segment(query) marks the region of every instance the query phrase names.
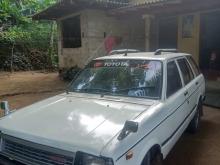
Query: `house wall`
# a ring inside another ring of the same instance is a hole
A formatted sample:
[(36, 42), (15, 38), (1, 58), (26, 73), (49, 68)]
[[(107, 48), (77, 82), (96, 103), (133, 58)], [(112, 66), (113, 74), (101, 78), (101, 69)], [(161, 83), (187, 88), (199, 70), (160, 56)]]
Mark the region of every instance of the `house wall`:
[[(178, 18), (178, 48), (181, 52), (185, 52), (191, 54), (193, 54), (192, 55), (198, 64), (199, 62), (199, 58), (200, 40), (200, 13), (191, 13), (184, 15), (180, 15)], [(194, 17), (193, 24), (193, 31), (192, 29), (193, 34), (192, 37), (188, 38), (184, 38), (182, 34), (183, 32), (183, 17), (188, 15), (192, 15)]]
[(95, 11), (89, 10), (91, 11), (87, 11), (88, 15), (88, 19), (87, 21), (88, 25), (87, 32), (84, 34), (87, 34), (87, 38), (89, 39), (89, 51), (94, 57), (103, 55), (103, 53), (105, 54), (104, 42), (105, 38), (104, 39), (104, 34), (105, 32), (106, 36), (111, 36), (118, 37), (122, 39), (121, 43), (116, 47), (119, 48), (129, 48), (140, 49), (144, 49), (144, 21), (142, 18), (138, 19), (133, 19), (130, 17), (125, 18), (113, 17), (108, 15), (103, 11)]
[(105, 11), (95, 10), (86, 10), (81, 12), (73, 14), (72, 17), (80, 13), (81, 21), (82, 44), (82, 48), (62, 48), (62, 38), (60, 22), (63, 19), (58, 20), (59, 30), (59, 39), (58, 43), (59, 53), (59, 68), (69, 68), (76, 65), (82, 67), (95, 57), (106, 55), (104, 40), (105, 42), (105, 34), (108, 38), (108, 36), (120, 37), (122, 40), (121, 44), (116, 48), (132, 48), (137, 49), (144, 50), (145, 46), (145, 37), (144, 39), (145, 31), (144, 21), (142, 18), (138, 19), (137, 18), (133, 19), (131, 17), (123, 18), (115, 17), (108, 15)]
[(69, 68), (77, 65), (81, 68), (84, 63), (85, 59), (83, 55), (83, 54), (87, 55), (88, 53), (87, 44), (88, 46), (87, 40), (86, 38), (82, 38), (82, 46), (79, 48), (63, 48), (62, 41), (62, 30), (61, 21), (67, 18), (73, 17), (79, 15), (80, 15), (80, 21), (81, 31), (85, 31), (86, 28), (87, 30), (87, 17), (85, 13), (86, 12), (78, 12), (60, 19), (56, 22), (58, 22), (58, 31), (59, 35), (58, 40), (58, 48), (59, 64), (59, 68), (61, 69), (65, 68)]
[[(177, 44), (177, 49), (181, 52), (192, 54), (192, 55), (197, 63), (199, 64), (200, 46), (200, 13), (198, 12), (196, 13), (187, 13), (180, 15), (175, 15), (175, 19), (176, 18), (178, 22), (177, 24), (178, 24), (176, 28), (177, 28), (177, 32), (178, 32), (176, 40)], [(183, 18), (187, 16), (193, 16), (192, 29), (192, 36), (188, 37), (183, 36)], [(159, 25), (160, 24), (158, 22), (157, 24), (157, 34), (159, 37), (155, 38), (157, 39), (157, 42), (154, 41), (150, 43), (152, 47), (159, 49), (160, 38), (160, 30), (158, 29)], [(167, 16), (169, 17), (162, 17), (162, 19), (157, 18), (157, 21), (158, 19), (160, 23), (161, 20), (167, 20), (173, 17)], [(168, 23), (170, 21), (167, 21), (167, 22)], [(175, 49), (175, 46), (171, 46), (174, 47)], [(154, 36), (156, 36), (155, 34)]]

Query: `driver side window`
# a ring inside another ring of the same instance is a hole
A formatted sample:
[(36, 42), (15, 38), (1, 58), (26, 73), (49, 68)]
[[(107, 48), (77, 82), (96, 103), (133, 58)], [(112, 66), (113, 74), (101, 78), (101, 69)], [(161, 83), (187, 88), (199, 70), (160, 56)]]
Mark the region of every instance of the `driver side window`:
[(182, 84), (179, 72), (176, 64), (175, 61), (172, 61), (167, 63), (167, 90), (166, 94), (167, 98), (174, 94), (175, 93), (182, 88)]

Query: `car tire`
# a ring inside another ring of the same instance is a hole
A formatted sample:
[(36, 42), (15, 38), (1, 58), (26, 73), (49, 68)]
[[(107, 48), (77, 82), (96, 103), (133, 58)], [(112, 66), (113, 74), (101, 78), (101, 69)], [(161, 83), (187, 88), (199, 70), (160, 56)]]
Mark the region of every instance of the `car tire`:
[(198, 131), (200, 127), (201, 118), (203, 110), (202, 102), (200, 101), (197, 107), (197, 110), (193, 118), (188, 127), (187, 131), (190, 133), (195, 134), (197, 131), (198, 133)]
[(145, 158), (144, 159), (141, 165), (163, 165), (163, 157), (161, 153), (159, 152), (154, 152), (156, 153), (152, 152), (149, 152)]
[(156, 156), (155, 154), (151, 161), (150, 165), (163, 165), (163, 157), (161, 153), (157, 153)]

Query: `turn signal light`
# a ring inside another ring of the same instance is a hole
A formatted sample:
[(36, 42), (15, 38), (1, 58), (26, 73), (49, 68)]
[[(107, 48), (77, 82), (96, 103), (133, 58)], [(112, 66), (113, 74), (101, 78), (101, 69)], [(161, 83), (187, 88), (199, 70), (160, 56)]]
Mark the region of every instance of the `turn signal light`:
[(130, 160), (133, 156), (133, 152), (132, 151), (128, 151), (126, 155), (126, 160)]

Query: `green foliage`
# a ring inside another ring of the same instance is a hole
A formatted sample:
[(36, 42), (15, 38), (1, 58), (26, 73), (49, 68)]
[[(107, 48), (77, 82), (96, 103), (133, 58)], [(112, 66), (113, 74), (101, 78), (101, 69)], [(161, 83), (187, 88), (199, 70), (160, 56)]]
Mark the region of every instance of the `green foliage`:
[(31, 36), (29, 32), (26, 31), (20, 27), (15, 26), (13, 27), (8, 28), (8, 30), (3, 32), (0, 34), (1, 40), (3, 40), (7, 42), (17, 42), (27, 40), (31, 40)]
[(29, 16), (33, 15), (33, 14), (38, 12), (42, 10), (55, 3), (57, 1), (55, 0), (1, 0), (0, 3), (0, 24), (1, 26), (8, 25), (18, 25), (27, 23), (31, 23), (31, 19)]
[(6, 29), (12, 25), (19, 24), (25, 22), (25, 19), (22, 15), (19, 9), (19, 8), (15, 2), (17, 1), (15, 1), (13, 2), (9, 0), (3, 0), (1, 1), (0, 2), (0, 24), (2, 28)]
[[(58, 0), (0, 0), (0, 56), (1, 60), (0, 61), (0, 69), (4, 69), (4, 60), (13, 59), (11, 56), (12, 51), (27, 57), (33, 52), (38, 52), (38, 56), (42, 51), (42, 56), (51, 56), (51, 53), (56, 57), (56, 41), (53, 42), (54, 44), (51, 52), (50, 41), (51, 35), (52, 34), (54, 35), (53, 38), (56, 39), (56, 28), (55, 32), (51, 33), (52, 27), (52, 22), (38, 21), (33, 21), (31, 17), (34, 14), (42, 10), (55, 3)], [(46, 57), (43, 59), (49, 59), (52, 57)], [(48, 62), (52, 64), (55, 62)]]

